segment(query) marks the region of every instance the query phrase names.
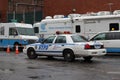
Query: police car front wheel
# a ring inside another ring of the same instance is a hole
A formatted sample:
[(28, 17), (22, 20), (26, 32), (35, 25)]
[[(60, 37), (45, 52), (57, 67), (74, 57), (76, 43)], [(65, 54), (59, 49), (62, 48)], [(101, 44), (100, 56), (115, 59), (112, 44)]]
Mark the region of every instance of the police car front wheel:
[(37, 53), (36, 55), (34, 49), (30, 48), (29, 48), (27, 52), (27, 55), (29, 59), (36, 59), (37, 57)]
[(72, 50), (66, 50), (63, 52), (64, 60), (70, 62), (75, 60), (75, 58), (74, 54)]

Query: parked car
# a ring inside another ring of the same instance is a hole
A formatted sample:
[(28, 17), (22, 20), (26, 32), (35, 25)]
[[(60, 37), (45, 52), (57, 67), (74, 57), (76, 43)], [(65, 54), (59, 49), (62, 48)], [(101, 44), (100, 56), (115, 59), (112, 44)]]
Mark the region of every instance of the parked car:
[(37, 43), (31, 44), (26, 46), (23, 50), (24, 53), (27, 54), (28, 58), (31, 59), (35, 59), (39, 56), (49, 56), (47, 57), (59, 56), (64, 57), (65, 61), (75, 61), (73, 60), (77, 57), (82, 57), (86, 60), (91, 60), (92, 58), (93, 57), (98, 56), (102, 56), (106, 54), (106, 49), (104, 49), (104, 45), (102, 43), (94, 41), (92, 42), (88, 42), (86, 38), (82, 36), (75, 34), (61, 34), (57, 35), (53, 35), (44, 40), (42, 43)]
[(97, 34), (90, 39), (90, 41), (98, 41), (103, 43), (105, 48), (106, 48), (108, 54), (109, 53), (120, 53), (120, 31), (107, 31), (105, 32), (101, 32)]

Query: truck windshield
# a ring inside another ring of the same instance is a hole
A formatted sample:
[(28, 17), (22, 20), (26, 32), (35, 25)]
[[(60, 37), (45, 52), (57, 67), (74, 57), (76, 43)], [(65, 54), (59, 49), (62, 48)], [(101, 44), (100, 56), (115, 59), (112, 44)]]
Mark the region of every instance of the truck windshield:
[(22, 35), (31, 35), (31, 36), (35, 35), (34, 32), (33, 28), (24, 28), (18, 27), (16, 28), (19, 34)]

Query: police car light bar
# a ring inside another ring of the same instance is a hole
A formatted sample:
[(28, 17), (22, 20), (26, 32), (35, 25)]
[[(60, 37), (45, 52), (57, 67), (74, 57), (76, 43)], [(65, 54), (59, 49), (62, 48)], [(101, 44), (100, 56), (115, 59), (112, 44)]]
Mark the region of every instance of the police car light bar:
[(60, 32), (62, 31), (56, 31), (56, 33), (57, 35), (62, 34), (70, 34), (70, 32), (68, 31)]

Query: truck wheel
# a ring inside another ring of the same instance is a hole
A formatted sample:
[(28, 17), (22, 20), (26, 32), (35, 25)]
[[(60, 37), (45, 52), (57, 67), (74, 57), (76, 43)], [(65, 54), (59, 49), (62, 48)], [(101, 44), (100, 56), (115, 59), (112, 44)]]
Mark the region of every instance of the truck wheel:
[(88, 57), (83, 57), (85, 61), (90, 61), (92, 58), (92, 56), (86, 56)]
[(27, 55), (29, 59), (36, 59), (37, 57), (37, 53), (36, 55), (34, 49), (30, 48), (29, 50), (28, 48)]
[(65, 50), (63, 54), (64, 58), (65, 61), (70, 62), (74, 61), (75, 59), (75, 58), (74, 54), (72, 50)]

